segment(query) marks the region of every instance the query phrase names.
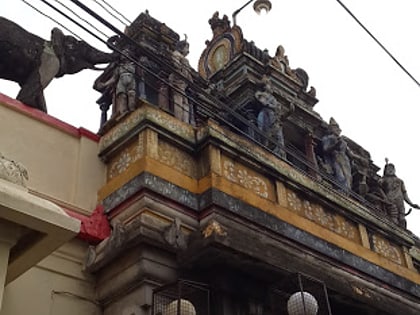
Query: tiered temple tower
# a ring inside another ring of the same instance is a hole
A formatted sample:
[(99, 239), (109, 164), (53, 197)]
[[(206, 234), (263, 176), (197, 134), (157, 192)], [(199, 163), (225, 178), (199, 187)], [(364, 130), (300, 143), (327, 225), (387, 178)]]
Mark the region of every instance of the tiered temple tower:
[[(418, 315), (420, 311), (420, 241), (405, 226), (404, 200), (414, 207), (392, 165), (387, 163), (384, 174), (378, 174), (379, 168), (371, 161), (369, 152), (355, 141), (343, 136), (336, 120), (324, 121), (314, 108), (318, 100), (305, 70), (292, 67), (283, 47), (279, 45), (274, 56), (244, 38), (241, 28), (216, 12), (209, 21), (213, 34), (200, 58), (197, 72), (188, 62), (188, 40), (144, 12), (125, 31), (125, 35), (111, 38), (109, 44), (121, 53), (95, 81), (94, 88), (102, 94), (98, 101), (103, 116), (98, 135), (68, 125), (42, 112), (0, 95), (0, 116), (5, 118), (0, 126), (2, 146), (9, 158), (0, 157), (0, 249), (0, 289), (6, 284), (2, 314), (101, 315), (277, 315), (284, 314), (355, 315)], [(19, 233), (4, 233), (11, 227), (17, 227)]]
[[(98, 299), (104, 306), (104, 314), (124, 314), (125, 309), (138, 310), (128, 314), (166, 313), (178, 310), (171, 302), (181, 298), (179, 312), (191, 312), (192, 304), (197, 314), (285, 314), (290, 294), (304, 290), (316, 298), (320, 314), (418, 314), (420, 297), (419, 252), (416, 238), (399, 223), (387, 215), (385, 196), (379, 194), (381, 178), (367, 151), (352, 140), (331, 131), (338, 128), (336, 121), (325, 122), (313, 108), (317, 102), (315, 88), (308, 86), (309, 76), (302, 68), (292, 69), (283, 47), (279, 46), (274, 57), (243, 38), (242, 29), (217, 13), (209, 20), (214, 35), (200, 57), (198, 74), (184, 63), (184, 75), (178, 72), (173, 55), (181, 41), (176, 33), (146, 13), (140, 15), (125, 32), (138, 45), (128, 42), (135, 60), (142, 60), (141, 67), (146, 88), (142, 98), (138, 99), (135, 110), (114, 115), (102, 125), (99, 156), (107, 167), (107, 182), (99, 191), (99, 200), (113, 228), (111, 236), (89, 251), (86, 269), (97, 277)], [(332, 134), (347, 145), (345, 155), (349, 162), (349, 169), (330, 161), (326, 147)], [(185, 84), (176, 86), (169, 78), (174, 71)], [(177, 105), (189, 112), (187, 118), (176, 117)], [(186, 98), (188, 106), (181, 105), (176, 97), (179, 92)], [(335, 171), (337, 167), (345, 168), (341, 179)]]

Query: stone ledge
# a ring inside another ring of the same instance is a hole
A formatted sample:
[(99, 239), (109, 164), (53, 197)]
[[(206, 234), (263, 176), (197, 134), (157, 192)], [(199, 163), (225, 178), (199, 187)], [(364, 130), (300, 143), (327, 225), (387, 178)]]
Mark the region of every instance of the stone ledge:
[(78, 234), (80, 227), (80, 221), (70, 217), (58, 206), (48, 201), (32, 195), (28, 193), (26, 189), (20, 186), (0, 179), (0, 221), (18, 227), (22, 227), (25, 232), (19, 235), (16, 243), (11, 249), (7, 275), (6, 284), (12, 281), (69, 240)]

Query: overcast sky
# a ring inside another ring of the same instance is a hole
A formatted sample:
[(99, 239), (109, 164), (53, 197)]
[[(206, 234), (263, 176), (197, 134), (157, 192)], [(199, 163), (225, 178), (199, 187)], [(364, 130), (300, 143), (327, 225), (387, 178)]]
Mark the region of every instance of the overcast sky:
[[(420, 203), (420, 145), (418, 128), (420, 97), (420, 89), (363, 30), (335, 0), (272, 0), (273, 8), (269, 15), (257, 16), (250, 5), (237, 16), (237, 24), (241, 26), (246, 40), (253, 41), (262, 49), (267, 48), (272, 56), (280, 43), (285, 49), (292, 68), (300, 67), (306, 70), (310, 78), (309, 85), (316, 88), (319, 101), (315, 108), (327, 122), (331, 116), (339, 123), (343, 133), (361, 145), (370, 152), (374, 163), (383, 169), (385, 156), (395, 164), (398, 176), (404, 180), (412, 202)], [(420, 2), (416, 0), (342, 0), (347, 6), (416, 79), (420, 81), (420, 47), (418, 32), (420, 28)], [(147, 9), (153, 17), (165, 23), (180, 35), (187, 34), (190, 45), (189, 59), (192, 66), (197, 69), (198, 58), (205, 47), (205, 41), (211, 39), (212, 34), (208, 21), (215, 11), (228, 15), (231, 21), (232, 13), (247, 1), (237, 0), (143, 0), (139, 1), (123, 0), (108, 1), (131, 21)], [(54, 80), (45, 91), (49, 114), (77, 127), (81, 126), (95, 132), (99, 129), (100, 112), (96, 102), (100, 94), (92, 89), (92, 83), (99, 73), (91, 71), (85, 71), (78, 74)], [(0, 0), (1, 14), (47, 40), (55, 24), (19, 0)], [(39, 0), (29, 0), (31, 4), (57, 19), (94, 46), (106, 50), (103, 44), (89, 37), (74, 25), (56, 14)], [(420, 236), (420, 210), (415, 210), (407, 217), (408, 228)], [(0, 92), (15, 98), (18, 91), (16, 84), (0, 80)], [(125, 26), (108, 15), (107, 19), (122, 30)], [(85, 4), (95, 8), (95, 1), (85, 0)], [(74, 7), (69, 0), (60, 0), (64, 4)], [(105, 17), (106, 13), (98, 8), (97, 12)], [(58, 1), (49, 0), (59, 7)]]

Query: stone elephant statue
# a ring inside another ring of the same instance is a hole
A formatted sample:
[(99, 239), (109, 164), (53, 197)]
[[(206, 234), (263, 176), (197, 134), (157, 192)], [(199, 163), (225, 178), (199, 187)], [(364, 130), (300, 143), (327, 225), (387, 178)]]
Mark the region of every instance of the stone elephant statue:
[(66, 74), (73, 74), (85, 69), (99, 69), (95, 67), (98, 64), (109, 63), (118, 57), (113, 53), (105, 53), (94, 48), (83, 41), (78, 40), (72, 36), (66, 36), (59, 28), (54, 28), (51, 33), (51, 40), (47, 41), (27, 31), (15, 23), (3, 17), (0, 17), (0, 78), (13, 81), (19, 83), (21, 89), (16, 98), (25, 104), (38, 109), (42, 111), (47, 112), (46, 104), (43, 93), (44, 88), (56, 77), (60, 77)]

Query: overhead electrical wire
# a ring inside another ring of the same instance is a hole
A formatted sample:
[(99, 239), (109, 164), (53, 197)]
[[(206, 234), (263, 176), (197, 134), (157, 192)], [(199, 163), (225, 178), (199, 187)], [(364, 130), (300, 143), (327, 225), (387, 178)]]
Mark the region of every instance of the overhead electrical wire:
[(397, 59), (397, 58), (393, 56), (385, 46), (380, 42), (354, 14), (344, 5), (342, 1), (338, 0), (336, 0), (344, 9), (363, 29), (386, 53), (416, 84), (416, 85), (420, 87), (420, 83)]
[[(183, 91), (172, 85), (143, 65), (141, 64), (123, 51), (113, 45), (92, 32), (56, 7), (47, 1), (45, 0), (39, 0), (46, 4), (60, 14), (74, 23), (88, 33), (93, 36), (100, 41), (106, 44), (111, 48), (117, 52), (133, 62), (143, 70), (148, 72), (152, 75), (180, 93), (184, 93)], [(114, 26), (106, 21), (105, 25), (109, 27), (116, 33), (124, 38), (129, 39), (133, 43), (139, 48), (138, 44), (128, 37)], [(173, 66), (167, 63), (163, 63), (166, 67), (171, 68), (172, 71), (176, 71)], [(184, 94), (184, 96), (188, 97), (191, 101), (196, 102), (198, 101), (192, 99), (187, 95)], [(150, 57), (154, 55), (149, 53)], [(263, 135), (258, 129), (257, 131)], [(188, 83), (192, 83), (191, 81)]]
[(84, 22), (91, 27), (96, 31), (102, 35), (106, 37), (108, 37), (108, 35), (91, 23), (82, 17), (73, 10), (59, 0), (54, 0), (55, 2), (59, 4), (70, 12), (75, 16)]
[[(98, 40), (106, 44), (108, 43), (102, 39), (96, 34), (71, 17), (67, 14), (62, 11), (47, 1), (45, 0), (39, 0), (42, 2), (72, 22)], [(80, 16), (76, 14), (76, 17), (83, 20)], [(56, 0), (55, 0), (53, 1), (60, 2)], [(24, 1), (25, 3), (25, 0), (21, 0)], [(74, 33), (72, 32), (71, 32), (72, 34)]]
[[(173, 72), (177, 72), (173, 65), (168, 63), (161, 59), (157, 59), (155, 55), (142, 47), (136, 42), (131, 38), (124, 33), (84, 4), (77, 0), (70, 0), (93, 17), (102, 23), (107, 27), (126, 40), (138, 49), (148, 57), (149, 57), (156, 62), (164, 66)], [(230, 107), (226, 106), (216, 98), (207, 93), (206, 99), (208, 99), (214, 104), (218, 104), (220, 108), (224, 109), (234, 116), (236, 118), (245, 124), (249, 124), (249, 121), (239, 114), (231, 109)], [(184, 80), (192, 87), (199, 91), (203, 89), (184, 75), (180, 73), (177, 74)], [(256, 133), (266, 137), (257, 127), (253, 125), (247, 125)], [(145, 67), (137, 62), (136, 60), (132, 60), (144, 70), (151, 71)], [(197, 101), (187, 95), (183, 95), (189, 98), (192, 102), (197, 103)], [(153, 73), (151, 74), (155, 76), (160, 80), (164, 80), (162, 78)], [(176, 90), (178, 89), (172, 86), (171, 84), (167, 84)], [(180, 89), (178, 92), (183, 93)], [(273, 138), (269, 141), (273, 142)]]
[[(110, 15), (116, 19), (121, 23), (126, 26), (130, 25), (131, 23), (132, 22), (128, 19), (121, 13), (111, 5), (107, 2), (104, 0), (100, 1), (96, 0), (93, 0), (94, 2), (100, 6)], [(127, 22), (122, 21), (119, 17), (112, 13), (108, 8), (112, 9), (111, 10), (117, 14)], [(105, 4), (102, 4), (103, 2)], [(100, 3), (101, 1), (102, 3)]]
[[(120, 54), (124, 56), (133, 62), (143, 70), (154, 76), (159, 80), (181, 93), (198, 106), (200, 111), (206, 114), (210, 117), (217, 118), (217, 120), (224, 123), (239, 133), (268, 151), (276, 155), (273, 150), (264, 145), (251, 136), (245, 131), (234, 124), (224, 116), (215, 112), (214, 109), (215, 104), (230, 113), (234, 117), (261, 136), (266, 139), (271, 143), (275, 143), (275, 140), (260, 130), (253, 124), (243, 116), (233, 110), (228, 106), (221, 102), (216, 98), (206, 92), (205, 98), (201, 97), (199, 102), (187, 95), (169, 82), (158, 75), (122, 51), (94, 33), (45, 0), (40, 0), (96, 38)], [(305, 158), (301, 152), (295, 150), (283, 145), (282, 149), (304, 165), (308, 170), (313, 171), (317, 174), (324, 180), (336, 186), (341, 187), (331, 176), (322, 173), (311, 163)], [(307, 170), (301, 168), (293, 164), (298, 170), (320, 184), (326, 189), (343, 197), (351, 202), (355, 202), (347, 197), (350, 195), (355, 199), (369, 207), (372, 208), (374, 207), (352, 191), (345, 193), (338, 191), (322, 181), (319, 177), (309, 174)], [(85, 10), (85, 6), (76, 0), (70, 0), (103, 24), (121, 36), (134, 42), (137, 48), (142, 48), (139, 44), (133, 41), (120, 31), (113, 25), (89, 9)], [(292, 165), (292, 163), (286, 159), (279, 157), (286, 162)], [(170, 69), (174, 70), (172, 65), (167, 64)], [(204, 101), (209, 101), (212, 103), (205, 105)], [(204, 92), (202, 88), (197, 87), (200, 91)], [(50, 17), (43, 13), (44, 16)], [(187, 82), (194, 84), (192, 81)], [(94, 15), (90, 14), (91, 11)], [(38, 11), (37, 9), (29, 5)], [(80, 17), (76, 14), (79, 19)]]
[(24, 3), (39, 13), (52, 21), (66, 30), (78, 39), (81, 40), (81, 37), (75, 33), (67, 27), (52, 17), (46, 14), (25, 0), (20, 0)]

